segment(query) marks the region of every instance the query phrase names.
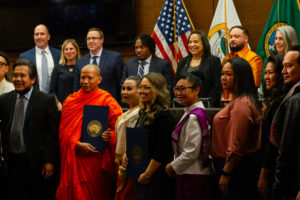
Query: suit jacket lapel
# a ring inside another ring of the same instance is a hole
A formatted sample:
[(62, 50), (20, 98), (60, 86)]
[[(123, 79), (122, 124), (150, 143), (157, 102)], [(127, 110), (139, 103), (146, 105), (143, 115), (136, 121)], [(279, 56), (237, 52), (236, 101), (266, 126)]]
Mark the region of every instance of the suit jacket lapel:
[(32, 60), (36, 67), (36, 49), (34, 46), (33, 51), (31, 51), (31, 55), (30, 55), (33, 59)]
[(155, 70), (156, 66), (156, 60), (154, 55), (152, 55), (152, 56), (149, 67), (149, 72), (157, 72), (157, 70)]
[(59, 60), (59, 59), (56, 55), (53, 48), (49, 46), (49, 49), (52, 56), (53, 62), (54, 60), (54, 64), (55, 66), (57, 62), (58, 64)]
[(12, 96), (11, 94), (10, 101), (11, 103), (9, 105), (9, 122), (8, 120), (10, 128), (7, 130), (11, 130), (11, 128), (13, 120), (14, 113), (16, 101), (17, 94), (16, 91), (13, 91)]
[(100, 59), (100, 61), (99, 66), (102, 71), (101, 66), (105, 66), (106, 60), (107, 62), (107, 57), (108, 57), (106, 52), (104, 48), (102, 51), (102, 53)]
[(24, 123), (25, 124), (27, 120), (30, 115), (30, 114), (34, 107), (36, 103), (36, 96), (37, 96), (39, 91), (34, 87), (28, 103), (26, 112), (25, 116)]
[(136, 71), (136, 76), (138, 73), (137, 74), (139, 65), (139, 60), (136, 56), (134, 62), (135, 69), (134, 67), (134, 71)]

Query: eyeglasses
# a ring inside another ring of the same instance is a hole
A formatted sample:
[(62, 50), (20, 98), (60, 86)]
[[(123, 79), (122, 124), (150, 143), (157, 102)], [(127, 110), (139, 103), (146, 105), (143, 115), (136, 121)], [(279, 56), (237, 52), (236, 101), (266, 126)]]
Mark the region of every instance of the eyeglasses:
[(192, 88), (190, 89), (195, 88), (195, 86), (190, 86), (192, 87), (174, 87), (173, 90), (174, 94), (175, 93), (179, 92), (184, 93), (186, 92), (186, 89), (190, 88)]
[(89, 37), (85, 39), (87, 40), (85, 41), (94, 41), (98, 39), (101, 39), (101, 37)]
[(0, 68), (3, 68), (1, 67), (8, 65), (5, 63), (0, 62)]
[(137, 91), (139, 92), (142, 91), (150, 91), (152, 88), (149, 86), (139, 86)]

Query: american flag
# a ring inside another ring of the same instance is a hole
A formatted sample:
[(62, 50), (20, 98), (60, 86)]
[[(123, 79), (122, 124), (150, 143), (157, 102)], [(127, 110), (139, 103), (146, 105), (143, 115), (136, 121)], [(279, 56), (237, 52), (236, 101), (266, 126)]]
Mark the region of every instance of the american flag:
[[(153, 31), (152, 36), (156, 43), (156, 55), (169, 61), (172, 67), (174, 73), (176, 72), (177, 64), (180, 59), (188, 55), (187, 39), (190, 34), (194, 29), (194, 28), (184, 4), (182, 0), (166, 0), (161, 10), (160, 15), (156, 24)], [(175, 9), (175, 15), (173, 14)]]

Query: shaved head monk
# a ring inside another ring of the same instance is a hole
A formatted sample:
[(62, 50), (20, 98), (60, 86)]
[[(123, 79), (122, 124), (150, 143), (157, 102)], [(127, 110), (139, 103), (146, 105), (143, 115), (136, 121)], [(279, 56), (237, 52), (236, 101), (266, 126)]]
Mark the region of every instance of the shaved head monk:
[[(97, 87), (102, 81), (99, 67), (89, 63), (82, 68), (80, 78), (80, 90), (68, 96), (63, 105), (59, 130), (59, 138), (61, 161), (61, 174), (60, 183), (56, 195), (56, 199), (71, 200), (99, 200), (108, 200), (109, 198), (113, 182), (113, 178), (116, 170), (114, 162), (116, 138), (115, 137), (115, 124), (118, 118), (122, 113), (122, 109), (114, 98), (107, 92)], [(108, 131), (103, 132), (102, 139), (107, 142), (105, 152), (98, 152), (90, 143), (80, 142), (83, 111), (84, 105), (88, 105), (109, 106)]]

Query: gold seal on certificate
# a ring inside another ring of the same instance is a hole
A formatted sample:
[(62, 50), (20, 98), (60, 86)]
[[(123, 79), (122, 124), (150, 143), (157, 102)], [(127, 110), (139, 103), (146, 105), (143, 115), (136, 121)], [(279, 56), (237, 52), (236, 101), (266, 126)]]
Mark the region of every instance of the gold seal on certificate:
[(102, 130), (102, 124), (97, 120), (93, 120), (89, 122), (87, 127), (87, 131), (88, 133), (91, 137), (95, 137), (99, 136)]
[(143, 152), (140, 146), (139, 145), (135, 145), (132, 149), (132, 155), (135, 163), (137, 164), (141, 163), (141, 162), (143, 158)]

